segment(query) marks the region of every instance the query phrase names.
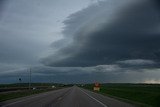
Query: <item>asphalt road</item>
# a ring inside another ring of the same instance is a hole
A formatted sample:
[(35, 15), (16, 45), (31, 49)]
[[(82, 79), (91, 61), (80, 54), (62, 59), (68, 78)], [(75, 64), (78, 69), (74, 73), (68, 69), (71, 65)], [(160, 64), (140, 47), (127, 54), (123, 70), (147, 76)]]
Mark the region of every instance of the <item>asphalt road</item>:
[(17, 99), (14, 101), (9, 101), (3, 102), (2, 107), (133, 107), (133, 105), (116, 100), (112, 98), (101, 95), (84, 89), (74, 86), (73, 87), (67, 88), (62, 89), (49, 92), (40, 94), (27, 97)]

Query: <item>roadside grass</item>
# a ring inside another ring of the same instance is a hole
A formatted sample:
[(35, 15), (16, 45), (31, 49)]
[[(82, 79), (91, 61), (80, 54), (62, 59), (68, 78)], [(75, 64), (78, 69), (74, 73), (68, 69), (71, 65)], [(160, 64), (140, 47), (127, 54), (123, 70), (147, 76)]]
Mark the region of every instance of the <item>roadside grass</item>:
[(0, 94), (0, 102), (8, 100), (17, 98), (31, 95), (36, 94), (43, 93), (44, 92), (51, 91), (54, 89), (45, 89), (41, 90), (29, 90), (31, 91), (27, 90), (13, 92), (1, 93)]
[[(101, 88), (99, 93), (106, 95), (109, 95), (121, 98), (130, 100), (136, 102), (142, 103), (144, 104), (143, 106), (147, 105), (149, 106), (156, 107), (160, 107), (160, 85), (156, 84), (101, 84)], [(83, 87), (91, 90), (93, 90), (93, 86), (95, 85), (92, 84), (88, 84)]]
[[(31, 90), (28, 90), (28, 83), (18, 83), (14, 84), (0, 84), (0, 102), (3, 102), (4, 101), (13, 99), (21, 97), (29, 96), (35, 94), (43, 93), (44, 92), (51, 91), (59, 89), (66, 87), (68, 87), (72, 86), (72, 84), (64, 85), (66, 84), (50, 83), (32, 83)], [(52, 86), (55, 86), (55, 88), (52, 88)], [(32, 90), (32, 88), (35, 88), (35, 90)]]

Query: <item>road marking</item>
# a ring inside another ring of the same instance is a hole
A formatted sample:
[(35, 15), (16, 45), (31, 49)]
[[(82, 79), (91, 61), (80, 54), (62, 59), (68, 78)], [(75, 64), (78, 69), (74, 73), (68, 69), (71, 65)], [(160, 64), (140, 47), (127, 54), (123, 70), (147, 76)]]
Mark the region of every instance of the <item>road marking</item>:
[(104, 107), (109, 107), (103, 103), (90, 95), (86, 93), (86, 92), (81, 89), (80, 89), (82, 92), (86, 94), (86, 95), (99, 103)]

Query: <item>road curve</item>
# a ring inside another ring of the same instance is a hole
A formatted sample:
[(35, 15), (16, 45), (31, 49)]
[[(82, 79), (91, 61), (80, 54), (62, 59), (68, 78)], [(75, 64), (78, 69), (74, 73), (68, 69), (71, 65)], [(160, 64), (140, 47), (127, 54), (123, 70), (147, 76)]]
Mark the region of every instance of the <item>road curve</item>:
[(36, 95), (26, 97), (22, 98), (18, 98), (20, 99), (13, 102), (14, 101), (8, 101), (1, 103), (1, 106), (4, 107), (134, 107), (133, 105), (123, 102), (116, 100), (112, 98), (101, 95), (84, 89), (80, 88), (76, 86), (72, 86), (74, 87), (66, 88), (49, 92)]

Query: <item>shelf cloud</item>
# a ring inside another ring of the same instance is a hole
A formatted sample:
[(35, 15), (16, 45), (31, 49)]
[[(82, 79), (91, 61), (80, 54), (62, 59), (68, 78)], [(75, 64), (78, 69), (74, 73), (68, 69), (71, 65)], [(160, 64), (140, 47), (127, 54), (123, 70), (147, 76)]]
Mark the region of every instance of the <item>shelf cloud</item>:
[(22, 82), (28, 82), (29, 68), (32, 70), (32, 78), (33, 82), (51, 82), (74, 83), (83, 83), (99, 81), (100, 82), (130, 82), (159, 83), (160, 69), (160, 4), (160, 0), (83, 0), (69, 0), (71, 1), (63, 0), (45, 0), (47, 1), (39, 0), (38, 1), (28, 0), (15, 1), (9, 0), (10, 1), (1, 0), (0, 3), (0, 83), (7, 83), (18, 82), (18, 78), (22, 78)]
[[(46, 58), (42, 59), (41, 62), (45, 65), (53, 67), (87, 67), (92, 66), (114, 64), (118, 62), (122, 64), (126, 64), (126, 63), (134, 65), (151, 64), (155, 64), (155, 62), (159, 62), (160, 58), (160, 33), (158, 30), (160, 27), (160, 11), (158, 7), (157, 1), (145, 0), (140, 1), (138, 0), (133, 1), (131, 0), (113, 0), (115, 1), (109, 0), (111, 1), (101, 1), (97, 4), (92, 5), (75, 13), (70, 15), (67, 20), (64, 21), (65, 26), (63, 32), (64, 37), (63, 40), (57, 41), (57, 45), (58, 44), (62, 43), (63, 45), (57, 52), (50, 55)], [(64, 40), (66, 40), (69, 42), (64, 43)]]

